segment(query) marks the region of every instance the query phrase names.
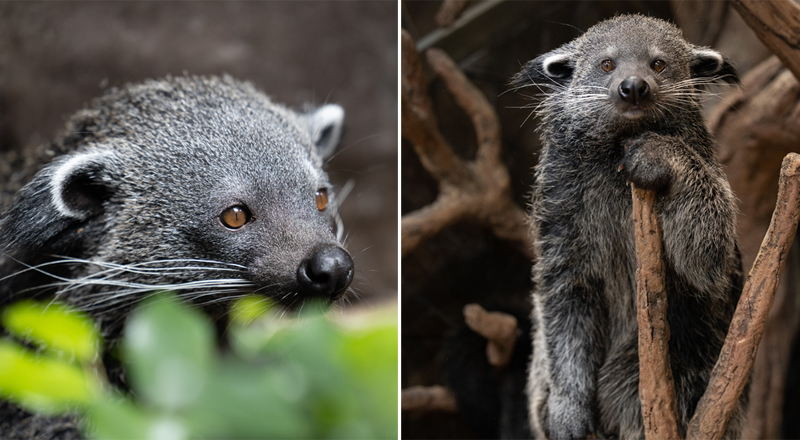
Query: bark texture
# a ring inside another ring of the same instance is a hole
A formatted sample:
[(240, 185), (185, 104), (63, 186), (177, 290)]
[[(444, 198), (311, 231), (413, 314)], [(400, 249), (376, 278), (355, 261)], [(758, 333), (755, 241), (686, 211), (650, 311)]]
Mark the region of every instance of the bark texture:
[(674, 384), (671, 370), (668, 344), (670, 335), (669, 324), (667, 320), (667, 296), (665, 288), (665, 271), (662, 254), (662, 233), (655, 208), (656, 196), (654, 191), (637, 188), (631, 183), (633, 202), (633, 219), (636, 250), (637, 312), (639, 328), (638, 348), (639, 356), (639, 392), (646, 439), (679, 439), (677, 408)]
[(698, 404), (697, 410), (688, 427), (687, 439), (717, 439), (722, 437), (731, 414), (748, 380), (775, 295), (789, 249), (794, 239), (800, 214), (800, 155), (791, 152), (784, 160), (781, 169), (778, 198), (770, 226), (751, 270), (730, 326), (726, 340), (712, 374), (708, 387)]

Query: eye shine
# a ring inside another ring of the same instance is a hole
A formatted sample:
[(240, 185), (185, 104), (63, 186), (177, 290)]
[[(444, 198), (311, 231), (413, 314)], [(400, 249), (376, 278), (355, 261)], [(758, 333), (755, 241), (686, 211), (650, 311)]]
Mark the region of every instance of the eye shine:
[(226, 209), (220, 216), (221, 223), (228, 228), (233, 229), (239, 229), (251, 220), (252, 215), (246, 206), (238, 205)]

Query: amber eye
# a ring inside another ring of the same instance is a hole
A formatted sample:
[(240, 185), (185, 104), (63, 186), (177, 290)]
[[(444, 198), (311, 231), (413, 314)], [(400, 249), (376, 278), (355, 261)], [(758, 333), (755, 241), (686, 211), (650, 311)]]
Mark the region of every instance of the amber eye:
[(610, 72), (611, 71), (616, 67), (615, 63), (611, 60), (609, 59), (605, 59), (607, 60), (603, 60), (600, 64), (601, 68), (606, 72)]
[(242, 205), (238, 205), (226, 209), (219, 217), (221, 223), (228, 228), (233, 229), (238, 229), (247, 223), (251, 218), (251, 214), (247, 207)]
[(663, 71), (666, 67), (666, 62), (662, 60), (658, 59), (652, 63), (651, 68), (655, 71), (659, 73)]
[(316, 204), (319, 211), (323, 210), (327, 207), (328, 201), (327, 189), (321, 188), (316, 191)]

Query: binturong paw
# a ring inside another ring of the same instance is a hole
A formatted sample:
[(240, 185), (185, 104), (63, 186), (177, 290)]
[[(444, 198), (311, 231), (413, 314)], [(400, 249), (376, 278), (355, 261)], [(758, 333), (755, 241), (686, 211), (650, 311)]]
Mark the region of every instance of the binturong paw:
[(668, 159), (665, 153), (669, 147), (668, 140), (654, 133), (646, 133), (623, 141), (623, 146), (625, 150), (623, 161), (619, 170), (625, 172), (626, 178), (638, 188), (653, 190), (660, 190), (668, 186), (671, 180), (671, 170)]
[(592, 414), (590, 406), (568, 398), (561, 398), (551, 395), (549, 401), (549, 413), (547, 430), (549, 439), (554, 440), (559, 439), (582, 439), (593, 438), (594, 426)]

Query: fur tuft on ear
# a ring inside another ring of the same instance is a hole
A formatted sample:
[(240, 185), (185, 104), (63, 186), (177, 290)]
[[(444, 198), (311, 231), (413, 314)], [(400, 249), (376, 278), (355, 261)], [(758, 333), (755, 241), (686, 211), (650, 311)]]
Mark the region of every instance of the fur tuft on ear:
[(740, 80), (736, 70), (727, 58), (718, 52), (712, 49), (699, 47), (693, 50), (693, 59), (690, 66), (692, 78), (705, 78), (713, 82), (719, 82), (731, 84), (740, 84)]
[(98, 214), (103, 210), (102, 204), (109, 196), (110, 189), (108, 183), (103, 180), (103, 172), (106, 166), (104, 153), (93, 153), (79, 154), (71, 157), (55, 168), (50, 181), (50, 191), (53, 205), (60, 214), (66, 217), (83, 220), (90, 216)]
[(313, 142), (317, 148), (319, 155), (324, 159), (329, 158), (333, 153), (341, 140), (343, 129), (344, 111), (341, 106), (333, 104), (326, 104), (302, 116), (308, 127)]
[(56, 239), (63, 240), (64, 232), (74, 225), (80, 225), (103, 212), (103, 204), (110, 196), (114, 189), (113, 181), (106, 172), (110, 154), (95, 151), (78, 153), (65, 156), (55, 161), (36, 174), (30, 183), (22, 188), (0, 218), (0, 242), (5, 250), (32, 248), (49, 248)]
[(510, 84), (513, 87), (522, 87), (530, 85), (535, 85), (541, 87), (564, 86), (571, 81), (575, 66), (574, 53), (562, 47), (548, 53), (544, 54), (525, 64), (522, 70), (511, 79)]

